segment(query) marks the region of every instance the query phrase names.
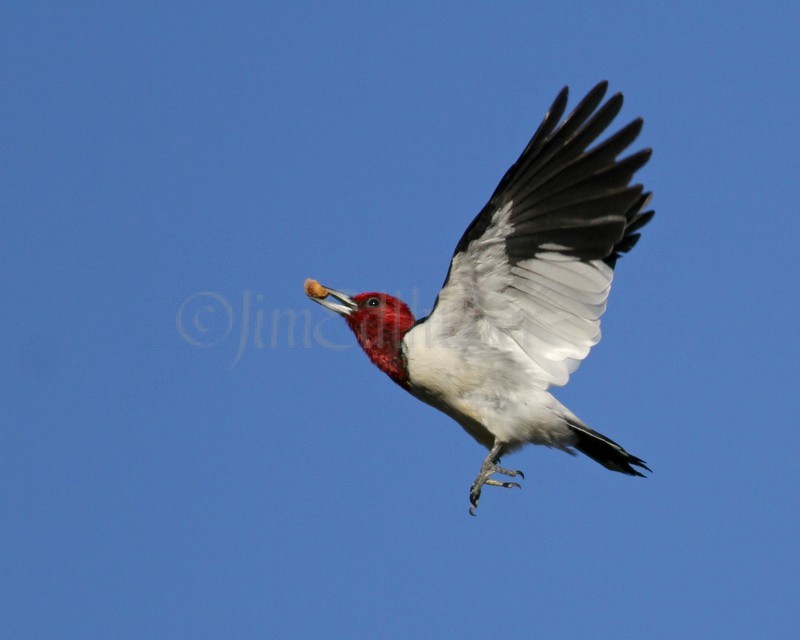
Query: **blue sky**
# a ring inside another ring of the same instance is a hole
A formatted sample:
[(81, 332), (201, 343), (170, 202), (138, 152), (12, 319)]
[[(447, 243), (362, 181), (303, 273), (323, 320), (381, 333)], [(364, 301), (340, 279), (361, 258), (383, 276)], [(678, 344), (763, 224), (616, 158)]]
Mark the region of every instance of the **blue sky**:
[[(790, 638), (800, 623), (798, 464), (798, 218), (800, 11), (796, 3), (506, 3), (369, 4), (365, 3), (30, 3), (0, 7), (0, 209), (0, 270), (4, 273), (0, 379), (0, 613), (6, 638), (580, 638)], [(301, 283), (310, 276), (347, 291), (382, 290), (404, 296), (418, 314), (430, 309), (458, 237), (526, 143), (558, 90), (567, 83), (575, 100), (602, 78), (627, 96), (620, 123), (642, 115), (646, 125), (638, 143), (655, 151), (640, 177), (654, 193), (657, 213), (636, 249), (619, 263), (601, 343), (558, 396), (583, 419), (647, 461), (655, 472), (645, 481), (610, 473), (586, 458), (530, 447), (506, 460), (526, 473), (523, 491), (486, 490), (476, 519), (468, 516), (467, 490), (485, 453), (453, 421), (406, 395), (368, 363), (339, 319), (305, 299)]]

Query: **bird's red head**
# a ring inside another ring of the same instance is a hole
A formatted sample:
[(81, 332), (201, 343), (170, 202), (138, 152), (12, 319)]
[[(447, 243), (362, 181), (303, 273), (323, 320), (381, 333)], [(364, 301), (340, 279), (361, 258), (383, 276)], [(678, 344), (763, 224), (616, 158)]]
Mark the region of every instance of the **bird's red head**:
[[(372, 362), (399, 384), (405, 386), (408, 380), (408, 374), (402, 357), (401, 342), (405, 335), (415, 323), (415, 318), (406, 304), (402, 301), (388, 294), (375, 292), (363, 293), (351, 297), (341, 292), (321, 285), (315, 281), (310, 279), (305, 282), (305, 289), (308, 296), (323, 306), (343, 316), (361, 346)], [(329, 297), (338, 302), (333, 302)]]
[(345, 318), (346, 322), (355, 335), (359, 343), (372, 362), (399, 384), (404, 385), (408, 377), (401, 353), (401, 342), (404, 336), (414, 324), (415, 318), (407, 305), (401, 300), (385, 293), (368, 292), (356, 295), (351, 299), (356, 306)]

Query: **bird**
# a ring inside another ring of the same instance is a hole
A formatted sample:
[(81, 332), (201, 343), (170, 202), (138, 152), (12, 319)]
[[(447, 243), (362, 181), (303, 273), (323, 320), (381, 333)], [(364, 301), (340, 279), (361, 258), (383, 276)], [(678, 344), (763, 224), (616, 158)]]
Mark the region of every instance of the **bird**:
[(648, 148), (620, 157), (639, 135), (644, 119), (635, 119), (612, 134), (603, 136), (622, 108), (623, 95), (617, 92), (606, 100), (607, 80), (594, 86), (565, 118), (569, 89), (565, 86), (558, 94), (528, 144), (456, 244), (444, 283), (428, 316), (416, 319), (405, 302), (384, 292), (365, 292), (352, 296), (308, 278), (304, 287), (309, 298), (343, 317), (370, 361), (407, 392), (450, 417), (488, 451), (469, 490), (469, 514), (475, 515), (484, 486), (519, 488), (522, 471), (501, 466), (501, 458), (527, 444), (542, 445), (575, 455), (579, 451), (609, 470), (632, 476), (645, 477), (641, 470), (651, 471), (645, 462), (584, 422), (551, 394), (551, 387), (563, 386), (601, 336), (600, 327), (617, 261), (637, 244), (641, 230), (655, 215), (648, 207), (653, 195), (640, 184), (632, 184), (635, 173), (647, 163), (653, 150)]

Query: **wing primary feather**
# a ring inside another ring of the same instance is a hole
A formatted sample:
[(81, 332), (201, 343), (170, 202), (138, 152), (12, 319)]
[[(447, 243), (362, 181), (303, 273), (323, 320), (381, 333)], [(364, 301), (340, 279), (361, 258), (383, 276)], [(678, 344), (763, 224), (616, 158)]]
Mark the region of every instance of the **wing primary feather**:
[(615, 157), (631, 143), (629, 142), (623, 146), (624, 139), (618, 141), (618, 145), (606, 147), (605, 143), (575, 159), (569, 164), (554, 171), (548, 177), (538, 176), (544, 182), (533, 185), (527, 193), (515, 201), (516, 206), (524, 207), (526, 202), (534, 198), (538, 202), (544, 204), (551, 197), (565, 191), (576, 191), (572, 196), (576, 199), (592, 195), (596, 191), (610, 190), (627, 185), (635, 172), (649, 160), (650, 150), (640, 151), (615, 163)]
[(550, 135), (557, 126), (566, 109), (569, 91), (568, 87), (564, 87), (559, 93), (539, 126), (517, 161), (507, 172), (495, 191), (495, 193), (499, 192), (503, 182), (513, 174), (520, 170), (519, 162), (523, 157), (535, 155), (541, 147), (548, 139)]
[(519, 211), (514, 213), (514, 221), (522, 221), (575, 205), (579, 205), (588, 198), (593, 198), (614, 193), (626, 187), (636, 171), (646, 163), (650, 156), (650, 149), (645, 149), (609, 167), (588, 175), (581, 169), (568, 168), (562, 174), (551, 180), (549, 184), (536, 192), (536, 200), (531, 204), (526, 206), (527, 199), (518, 203)]
[(516, 162), (508, 169), (490, 198), (490, 203), (499, 195), (505, 192), (507, 186), (523, 171), (526, 159), (536, 157), (542, 147), (549, 141), (551, 133), (556, 130), (566, 108), (568, 97), (568, 87), (564, 87), (559, 93), (534, 134)]
[[(608, 81), (601, 81), (595, 86), (563, 122), (558, 123), (566, 109), (568, 97), (568, 88), (564, 87), (558, 94), (536, 131), (518, 159), (506, 172), (487, 203), (469, 225), (455, 247), (454, 255), (464, 250), (471, 240), (482, 235), (491, 222), (492, 215), (514, 192), (514, 184), (525, 185), (533, 176), (529, 172), (530, 165), (541, 157), (543, 148), (553, 146), (553, 141), (569, 135), (579, 128), (601, 102), (607, 90)], [(597, 136), (606, 128), (621, 107), (622, 99), (621, 94), (615, 94), (590, 121), (592, 135)], [(583, 151), (584, 147), (578, 151), (577, 156)], [(585, 144), (590, 144), (594, 137)]]
[[(536, 176), (536, 185), (545, 187), (550, 180), (559, 175), (567, 168), (576, 172), (590, 175), (601, 168), (613, 165), (617, 156), (634, 141), (639, 134), (643, 123), (642, 119), (637, 119), (627, 125), (622, 129), (589, 151), (584, 153), (582, 148), (568, 163), (554, 162), (548, 166)], [(534, 189), (529, 193), (533, 194), (537, 193), (538, 189)]]
[[(635, 246), (639, 239), (640, 235), (638, 231), (651, 220), (655, 213), (653, 210), (643, 212), (640, 210), (647, 207), (652, 197), (652, 193), (648, 192), (641, 195), (637, 202), (631, 206), (625, 215), (627, 221), (624, 234), (621, 240), (615, 245), (614, 250), (604, 261), (611, 269), (615, 268), (616, 262), (621, 255), (628, 252)], [(637, 186), (641, 188), (641, 185), (634, 185)]]
[(540, 178), (539, 173), (543, 167), (552, 166), (557, 170), (582, 154), (587, 147), (607, 128), (622, 107), (622, 94), (616, 94), (592, 117), (592, 113), (602, 99), (608, 84), (602, 83), (594, 88), (565, 120), (562, 124), (535, 154), (523, 151), (523, 157), (518, 161), (519, 169), (516, 176), (515, 185), (511, 185), (506, 194), (507, 198), (513, 200), (519, 196), (519, 191), (526, 186), (533, 177)]

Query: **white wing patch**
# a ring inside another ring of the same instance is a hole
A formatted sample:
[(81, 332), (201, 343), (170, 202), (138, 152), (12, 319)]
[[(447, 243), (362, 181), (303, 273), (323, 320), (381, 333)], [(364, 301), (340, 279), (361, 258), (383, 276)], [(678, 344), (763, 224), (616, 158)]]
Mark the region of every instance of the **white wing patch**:
[(511, 202), (495, 213), (491, 224), (482, 236), (473, 240), (464, 251), (454, 256), (447, 285), (441, 290), (435, 312), (425, 321), (428, 344), (445, 345), (467, 353), (480, 343), (479, 350), (499, 350), (505, 359), (512, 358), (518, 367), (527, 371), (529, 381), (544, 390), (551, 385), (563, 385), (600, 338), (600, 318), (605, 309), (614, 271), (601, 261), (585, 262), (550, 249), (512, 266), (505, 251), (505, 239), (513, 229), (508, 221), (512, 206)]

